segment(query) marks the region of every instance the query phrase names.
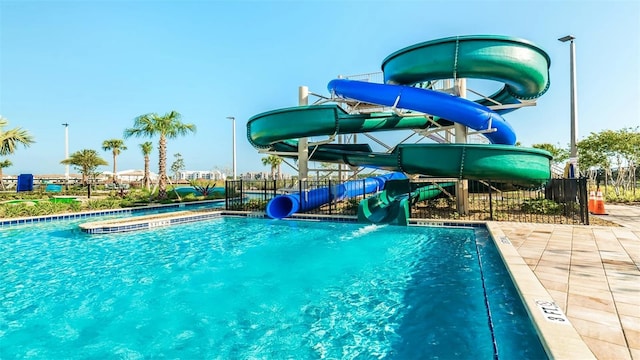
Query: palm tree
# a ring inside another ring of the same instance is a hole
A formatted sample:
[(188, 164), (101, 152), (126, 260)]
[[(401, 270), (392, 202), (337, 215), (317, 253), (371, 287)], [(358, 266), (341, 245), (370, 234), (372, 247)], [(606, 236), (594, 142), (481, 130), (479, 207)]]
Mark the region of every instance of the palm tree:
[(117, 157), (122, 150), (127, 150), (123, 140), (119, 139), (111, 139), (103, 141), (102, 148), (105, 152), (106, 151), (112, 150), (113, 160), (113, 173), (112, 177), (113, 183), (117, 183), (116, 173), (117, 171)]
[(148, 192), (150, 189), (151, 180), (150, 177), (150, 165), (149, 167), (150, 161), (149, 156), (153, 148), (152, 142), (148, 141), (139, 145), (141, 150), (144, 157), (144, 176), (142, 180), (143, 186), (147, 188)]
[(269, 165), (270, 165), (271, 169), (271, 178), (275, 180), (275, 170), (278, 169), (278, 175), (280, 179), (282, 177), (281, 170), (281, 164), (283, 161), (283, 159), (276, 155), (270, 155), (261, 159), (264, 166)]
[(98, 166), (108, 165), (107, 161), (101, 158), (95, 150), (88, 149), (84, 149), (79, 151), (72, 153), (68, 159), (61, 161), (61, 164), (68, 165), (73, 165), (82, 175), (82, 183), (88, 185), (88, 199), (91, 195), (91, 186), (87, 179), (96, 175), (96, 170)]
[[(18, 127), (4, 131), (4, 127), (8, 125), (8, 120), (0, 116), (0, 156), (7, 156), (13, 154), (20, 143), (26, 148), (35, 142), (33, 137), (29, 133), (28, 131)], [(0, 183), (2, 184), (2, 188), (4, 189), (3, 176), (0, 167)], [(8, 164), (4, 167), (12, 166), (11, 162), (7, 160), (2, 164)]]
[(0, 188), (1, 186), (2, 190), (6, 190), (6, 188), (3, 179), (3, 169), (12, 165), (12, 163), (9, 159), (5, 160), (0, 162)]
[(159, 135), (158, 149), (159, 153), (159, 172), (158, 195), (158, 199), (166, 199), (167, 195), (166, 188), (167, 181), (166, 162), (166, 145), (167, 139), (177, 138), (179, 136), (183, 136), (191, 132), (196, 133), (196, 126), (193, 124), (185, 124), (180, 121), (181, 116), (177, 111), (172, 111), (162, 116), (155, 113), (150, 113), (139, 116), (134, 119), (134, 126), (124, 130), (124, 137), (127, 138), (132, 136), (141, 137), (152, 137)]

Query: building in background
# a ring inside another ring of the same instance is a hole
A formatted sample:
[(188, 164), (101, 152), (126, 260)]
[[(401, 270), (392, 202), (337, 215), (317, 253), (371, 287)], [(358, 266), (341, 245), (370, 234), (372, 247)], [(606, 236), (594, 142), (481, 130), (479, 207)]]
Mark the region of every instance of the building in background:
[(212, 170), (210, 171), (180, 171), (176, 174), (178, 178), (175, 180), (182, 181), (186, 181), (202, 179), (207, 180), (225, 180), (227, 175), (217, 170)]

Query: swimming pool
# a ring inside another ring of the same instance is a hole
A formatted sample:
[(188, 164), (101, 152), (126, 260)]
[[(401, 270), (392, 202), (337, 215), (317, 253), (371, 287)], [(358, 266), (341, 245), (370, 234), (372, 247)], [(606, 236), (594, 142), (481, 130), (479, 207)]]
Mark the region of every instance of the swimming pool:
[(0, 284), (0, 358), (29, 357), (53, 359), (62, 358), (249, 358), (479, 358), (498, 358), (538, 359), (547, 357), (490, 239), (482, 228), (392, 227), (343, 223), (290, 221), (224, 217), (219, 219), (126, 234), (86, 235), (76, 227), (86, 219), (12, 227), (0, 230), (0, 261), (3, 280)]

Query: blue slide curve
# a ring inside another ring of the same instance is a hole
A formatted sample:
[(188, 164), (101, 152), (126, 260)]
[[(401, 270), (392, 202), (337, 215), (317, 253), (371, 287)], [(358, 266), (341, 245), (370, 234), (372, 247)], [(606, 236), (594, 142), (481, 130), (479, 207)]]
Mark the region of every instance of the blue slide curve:
[(398, 85), (381, 84), (342, 79), (334, 79), (328, 83), (328, 90), (338, 96), (379, 105), (389, 106), (423, 112), (446, 119), (455, 119), (456, 122), (478, 131), (482, 130), (495, 129), (495, 131), (484, 134), (491, 143), (497, 144), (514, 145), (516, 141), (515, 133), (511, 126), (496, 112), (476, 102), (437, 91), (406, 86)]

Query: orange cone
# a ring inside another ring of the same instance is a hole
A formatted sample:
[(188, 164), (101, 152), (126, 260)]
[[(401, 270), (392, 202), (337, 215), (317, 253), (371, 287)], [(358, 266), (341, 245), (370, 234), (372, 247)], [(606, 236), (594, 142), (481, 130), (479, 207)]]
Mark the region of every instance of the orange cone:
[(595, 191), (591, 191), (589, 194), (588, 205), (588, 211), (590, 212), (594, 212), (596, 200), (596, 193)]
[(607, 215), (605, 211), (604, 202), (602, 194), (602, 192), (598, 191), (596, 195), (596, 198), (594, 210), (591, 212), (595, 215)]

